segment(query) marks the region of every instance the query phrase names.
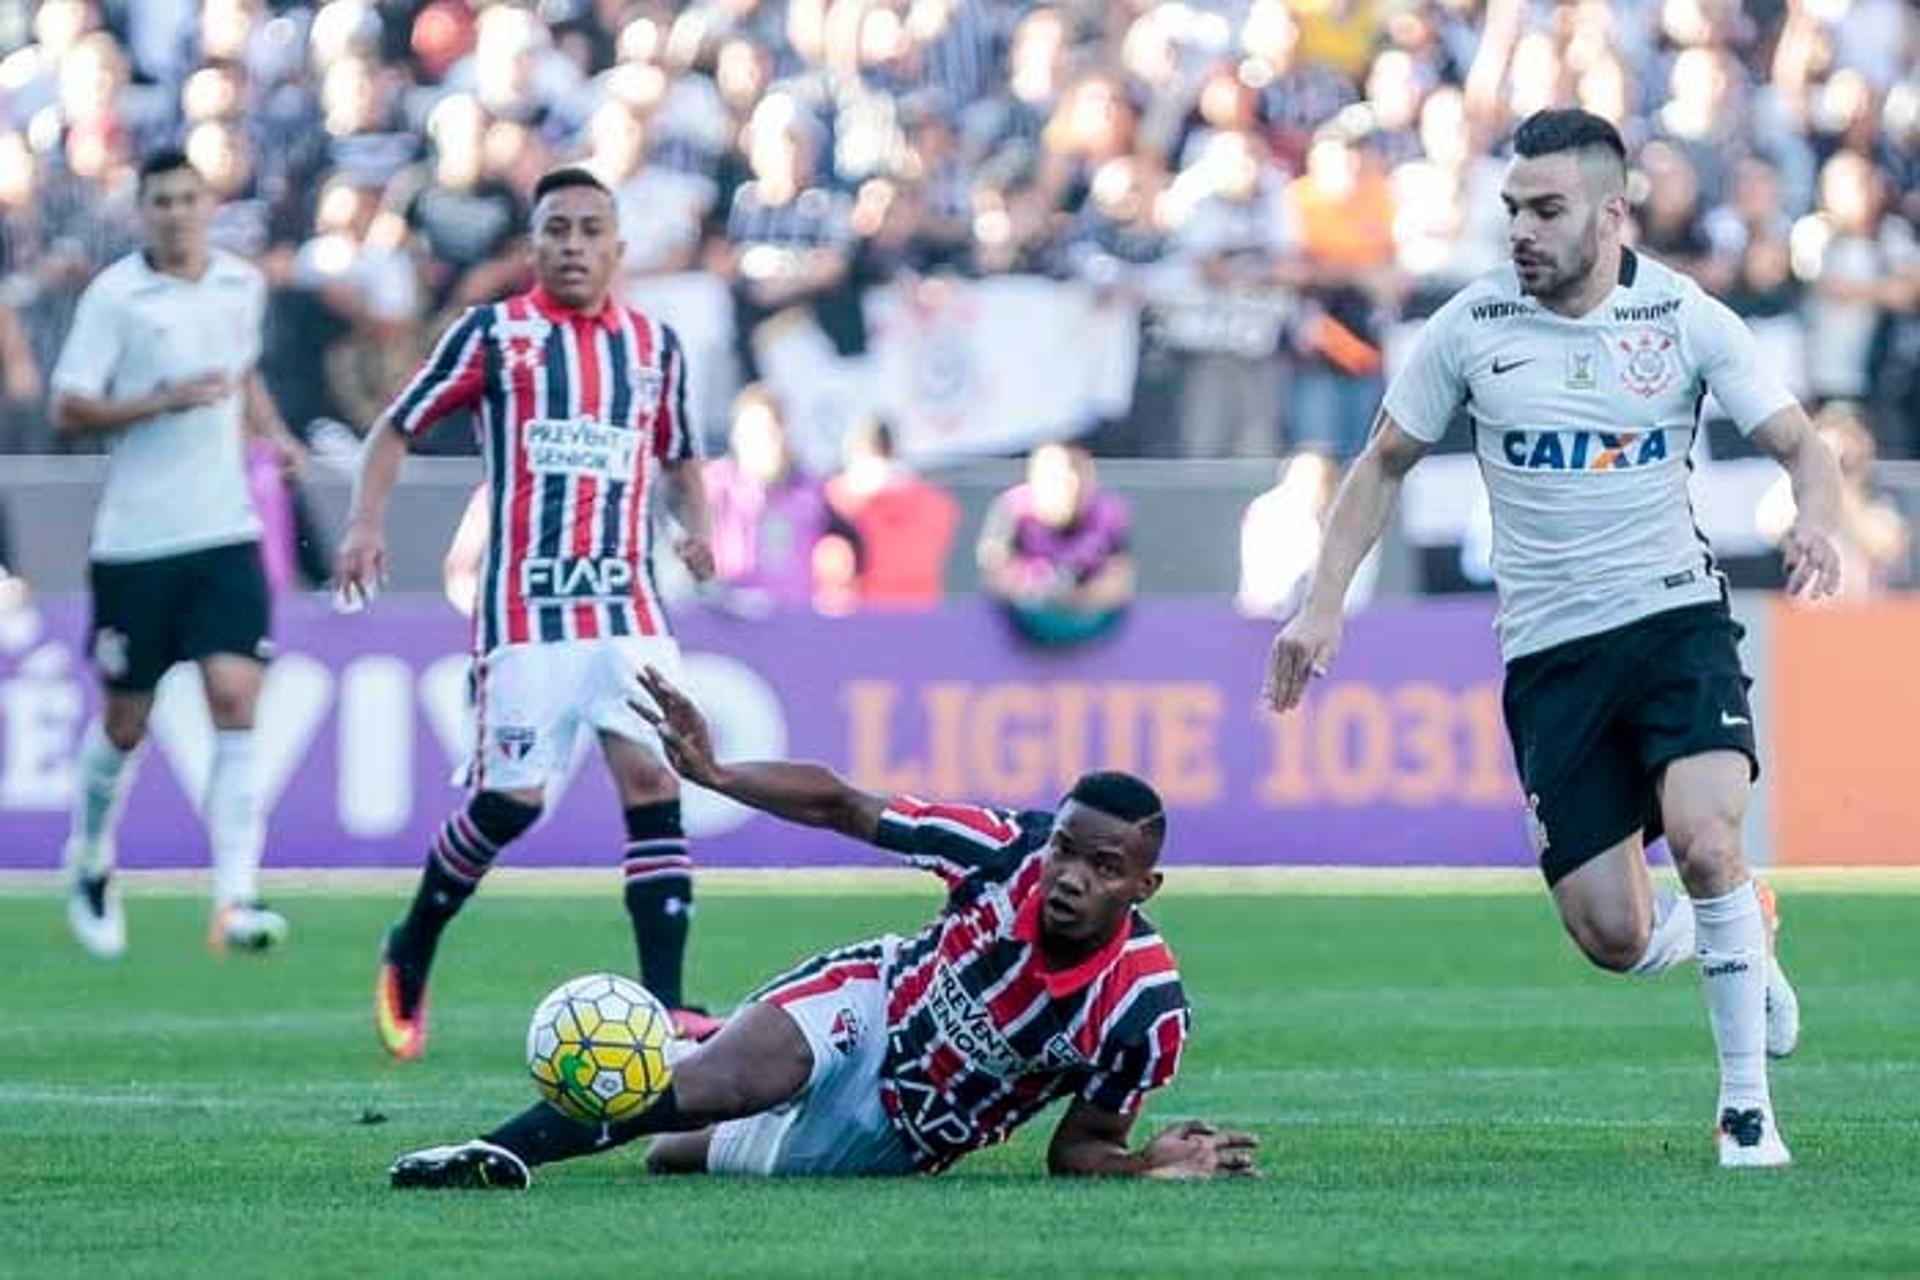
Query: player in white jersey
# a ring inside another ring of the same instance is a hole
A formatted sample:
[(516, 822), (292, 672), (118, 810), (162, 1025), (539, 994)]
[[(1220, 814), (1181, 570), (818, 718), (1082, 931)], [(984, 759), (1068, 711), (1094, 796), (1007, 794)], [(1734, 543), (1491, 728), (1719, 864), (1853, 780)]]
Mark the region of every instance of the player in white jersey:
[[(1275, 640), (1264, 697), (1280, 712), (1297, 705), (1311, 676), (1324, 675), (1341, 642), (1342, 600), (1355, 568), (1380, 535), (1400, 481), (1465, 406), (1492, 504), (1506, 715), (1542, 867), (1569, 935), (1599, 967), (1646, 976), (1698, 955), (1721, 1068), (1716, 1140), (1724, 1167), (1789, 1163), (1774, 1119), (1765, 1057), (1791, 1052), (1798, 1038), (1798, 1002), (1773, 956), (1771, 895), (1754, 881), (1741, 854), (1741, 826), (1758, 756), (1725, 585), (1691, 516), (1687, 457), (1705, 392), (1791, 476), (1799, 517), (1784, 541), (1790, 591), (1825, 596), (1837, 587), (1838, 468), (1798, 405), (1760, 361), (1750, 334), (1731, 312), (1687, 279), (1623, 246), (1625, 150), (1613, 126), (1581, 110), (1548, 110), (1522, 123), (1505, 187), (1512, 264), (1472, 282), (1427, 323), (1406, 366), (1390, 385), (1370, 441), (1339, 494), (1306, 603)], [(1664, 831), (1687, 896), (1654, 893), (1643, 844)]]
[(109, 474), (92, 536), (89, 571), (93, 605), (91, 652), (105, 687), (105, 707), (82, 741), (72, 834), (66, 850), (70, 924), (86, 949), (107, 957), (125, 950), (124, 916), (111, 886), (117, 821), (161, 676), (178, 661), (199, 665), (215, 730), (212, 764), (203, 805), (217, 874), (210, 942), (218, 949), (264, 950), (285, 936), (286, 921), (260, 904), (256, 879), (265, 827), (255, 788), (252, 728), (269, 649), (267, 592), (260, 559), (260, 529), (245, 479), (245, 436), (257, 433), (272, 442), (288, 469), (297, 469), (304, 453), (275, 411), (257, 369), (266, 288), (258, 270), (207, 245), (213, 194), (180, 151), (163, 151), (142, 163), (137, 194), (145, 248), (108, 266), (85, 290), (51, 380), (54, 423), (63, 433), (111, 438)]

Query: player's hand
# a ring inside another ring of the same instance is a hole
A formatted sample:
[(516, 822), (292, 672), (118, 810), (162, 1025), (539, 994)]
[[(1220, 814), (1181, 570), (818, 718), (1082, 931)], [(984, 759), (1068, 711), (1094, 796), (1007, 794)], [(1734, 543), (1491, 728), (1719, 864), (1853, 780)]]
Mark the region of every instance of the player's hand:
[(235, 387), (232, 379), (225, 372), (209, 372), (166, 387), (163, 392), (168, 411), (177, 412), (214, 405), (233, 394)]
[(1339, 649), (1344, 623), (1343, 617), (1337, 612), (1328, 617), (1304, 610), (1290, 620), (1282, 629), (1273, 644), (1262, 694), (1264, 704), (1278, 713), (1290, 710), (1301, 701), (1310, 678), (1325, 675)]
[(1144, 1148), (1148, 1163), (1146, 1176), (1173, 1179), (1199, 1179), (1219, 1177), (1258, 1177), (1259, 1173), (1253, 1156), (1259, 1142), (1253, 1135), (1234, 1131), (1221, 1131), (1202, 1121), (1189, 1121), (1165, 1130), (1155, 1136)]
[(347, 611), (356, 611), (371, 602), (386, 579), (386, 552), (383, 535), (379, 530), (351, 524), (336, 557), (334, 587), (340, 606)]
[(1841, 576), (1838, 552), (1830, 533), (1797, 519), (1781, 539), (1781, 547), (1787, 574), (1787, 593), (1811, 600), (1834, 595), (1839, 588)]
[(632, 708), (656, 730), (660, 737), (669, 763), (683, 778), (700, 785), (712, 785), (719, 775), (708, 724), (699, 709), (652, 665), (647, 665), (638, 677), (652, 704), (640, 699), (629, 700)]
[(676, 553), (697, 582), (706, 582), (712, 579), (715, 573), (715, 559), (711, 544), (705, 536), (688, 534), (679, 538), (675, 545)]

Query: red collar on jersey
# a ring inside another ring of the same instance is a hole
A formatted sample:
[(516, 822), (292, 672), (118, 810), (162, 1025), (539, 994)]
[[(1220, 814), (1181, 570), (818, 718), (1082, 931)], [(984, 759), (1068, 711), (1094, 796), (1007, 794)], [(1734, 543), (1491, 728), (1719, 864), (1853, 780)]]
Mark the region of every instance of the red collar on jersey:
[(1038, 947), (1040, 932), (1040, 915), (1043, 896), (1037, 885), (1017, 910), (1012, 932), (1014, 938), (1035, 948), (1035, 964), (1050, 996), (1060, 998), (1079, 991), (1116, 963), (1131, 936), (1132, 914), (1124, 918), (1112, 937), (1093, 956), (1070, 968), (1061, 970), (1049, 969)]
[(540, 285), (536, 284), (525, 296), (534, 309), (547, 319), (555, 323), (581, 322), (594, 323), (611, 332), (619, 328), (619, 309), (610, 296), (597, 313), (589, 314), (570, 308), (553, 297)]

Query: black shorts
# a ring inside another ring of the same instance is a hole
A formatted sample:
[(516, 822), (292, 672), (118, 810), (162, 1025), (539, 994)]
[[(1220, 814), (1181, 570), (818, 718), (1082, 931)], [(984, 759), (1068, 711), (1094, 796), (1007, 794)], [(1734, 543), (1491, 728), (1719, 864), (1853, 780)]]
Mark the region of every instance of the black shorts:
[(239, 655), (265, 662), (270, 655), (268, 594), (258, 543), (250, 541), (139, 561), (91, 563), (88, 569), (94, 610), (89, 650), (108, 690), (130, 693), (150, 692), (173, 664), (216, 655)]
[(1721, 601), (1661, 612), (1623, 626), (1518, 658), (1508, 665), (1503, 696), (1505, 719), (1530, 811), (1529, 827), (1549, 885), (1638, 831), (1650, 842), (1662, 833), (1656, 785), (1665, 767), (1676, 759), (1717, 750), (1737, 750), (1748, 758), (1753, 776), (1759, 774), (1756, 741), (1747, 691), (1751, 683), (1741, 666), (1737, 646), (1744, 633)]

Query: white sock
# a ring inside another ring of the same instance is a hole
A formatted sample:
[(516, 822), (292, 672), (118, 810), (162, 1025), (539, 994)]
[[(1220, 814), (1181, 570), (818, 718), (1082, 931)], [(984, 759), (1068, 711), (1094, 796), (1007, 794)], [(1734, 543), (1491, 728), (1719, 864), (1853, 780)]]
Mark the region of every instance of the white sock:
[(1660, 891), (1654, 895), (1655, 916), (1645, 953), (1629, 972), (1636, 976), (1654, 976), (1673, 966), (1693, 959), (1696, 951), (1696, 934), (1694, 904), (1685, 895), (1670, 891)]
[(1765, 1010), (1768, 952), (1765, 921), (1751, 880), (1722, 897), (1694, 900), (1699, 957), (1710, 1020), (1719, 1055), (1721, 1074), (1720, 1107), (1771, 1107), (1765, 1056)]
[(105, 876), (114, 869), (115, 853), (114, 833), (135, 775), (140, 748), (123, 751), (106, 736), (103, 723), (97, 719), (88, 724), (77, 756), (77, 778), (68, 855), (70, 871), (89, 877)]
[(215, 900), (218, 905), (250, 902), (257, 898), (257, 872), (264, 840), (264, 823), (258, 804), (252, 730), (217, 730), (204, 810), (216, 872)]

